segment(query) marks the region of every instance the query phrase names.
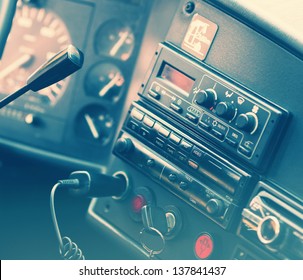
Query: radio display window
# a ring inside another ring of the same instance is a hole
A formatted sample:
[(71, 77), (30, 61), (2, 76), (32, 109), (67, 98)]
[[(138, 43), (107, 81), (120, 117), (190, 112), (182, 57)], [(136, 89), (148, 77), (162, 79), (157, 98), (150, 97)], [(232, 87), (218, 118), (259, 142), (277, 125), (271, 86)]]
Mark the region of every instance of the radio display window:
[(194, 84), (195, 80), (188, 76), (184, 74), (175, 68), (165, 63), (161, 68), (162, 68), (162, 70), (158, 76), (170, 82), (174, 85), (186, 92), (189, 94)]

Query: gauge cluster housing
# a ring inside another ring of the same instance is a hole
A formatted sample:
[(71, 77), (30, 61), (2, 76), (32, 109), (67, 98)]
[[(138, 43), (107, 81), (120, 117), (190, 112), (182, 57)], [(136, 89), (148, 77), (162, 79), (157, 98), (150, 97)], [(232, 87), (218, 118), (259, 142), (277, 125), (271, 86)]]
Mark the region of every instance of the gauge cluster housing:
[(24, 85), (27, 79), (34, 70), (53, 55), (71, 43), (83, 51), (85, 59), (82, 71), (48, 88), (38, 92), (29, 92), (8, 106), (1, 110), (0, 137), (0, 143), (7, 146), (54, 160), (85, 165), (98, 168), (106, 166), (110, 153), (112, 141), (116, 132), (139, 50), (150, 8), (151, 3), (147, 1), (140, 1), (136, 3), (103, 1), (54, 1), (35, 2), (27, 4), (19, 1), (10, 37), (0, 67), (0, 95), (1, 99)]

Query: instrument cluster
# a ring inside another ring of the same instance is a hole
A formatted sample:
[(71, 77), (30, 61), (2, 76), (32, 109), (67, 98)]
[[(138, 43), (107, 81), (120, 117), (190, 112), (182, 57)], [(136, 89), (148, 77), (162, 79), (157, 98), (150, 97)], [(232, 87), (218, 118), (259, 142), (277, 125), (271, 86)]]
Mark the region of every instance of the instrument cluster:
[(14, 92), (26, 83), (27, 79), (35, 69), (56, 53), (72, 43), (78, 47), (84, 52), (85, 60), (82, 71), (72, 77), (63, 80), (43, 90), (36, 92), (31, 91), (4, 108), (0, 112), (1, 119), (0, 128), (0, 142), (5, 145), (38, 154), (66, 161), (99, 166), (104, 164), (110, 154), (110, 146), (118, 124), (138, 51), (149, 11), (150, 5), (145, 1), (111, 3), (111, 1), (62, 1), (19, 1), (12, 28), (3, 57), (0, 63), (0, 95), (1, 99)]

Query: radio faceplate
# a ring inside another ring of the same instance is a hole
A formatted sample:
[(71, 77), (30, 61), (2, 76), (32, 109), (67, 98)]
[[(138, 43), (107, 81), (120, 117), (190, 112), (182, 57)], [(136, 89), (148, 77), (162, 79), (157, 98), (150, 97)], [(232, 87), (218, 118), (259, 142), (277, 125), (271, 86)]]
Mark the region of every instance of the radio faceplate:
[(203, 136), (224, 151), (259, 170), (263, 170), (270, 159), (270, 155), (286, 122), (288, 112), (246, 89), (242, 89), (234, 82), (204, 65), (192, 61), (184, 54), (170, 46), (161, 44), (159, 49), (156, 53), (157, 57), (150, 76), (144, 86), (141, 94), (143, 98), (162, 108), (199, 134)]
[(129, 162), (141, 171), (181, 198), (189, 204), (204, 214), (224, 228), (231, 228), (236, 220), (235, 217), (239, 212), (238, 207), (243, 205), (245, 200), (251, 191), (252, 176), (245, 171), (231, 164), (213, 153), (204, 146), (183, 133), (172, 125), (164, 121), (159, 115), (157, 116), (139, 104), (134, 103), (126, 120), (122, 131), (114, 149), (114, 153), (121, 158)]

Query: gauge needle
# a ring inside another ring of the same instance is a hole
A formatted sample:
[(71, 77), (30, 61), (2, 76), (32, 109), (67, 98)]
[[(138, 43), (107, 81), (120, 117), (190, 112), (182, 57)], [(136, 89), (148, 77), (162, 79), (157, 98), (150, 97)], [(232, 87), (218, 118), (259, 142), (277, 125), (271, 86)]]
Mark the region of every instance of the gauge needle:
[(119, 39), (111, 49), (109, 53), (111, 56), (115, 56), (118, 51), (121, 47), (127, 38), (129, 34), (129, 33), (130, 32), (126, 31), (124, 32), (123, 32)]
[(99, 139), (100, 136), (94, 123), (92, 118), (87, 114), (84, 115), (84, 116), (90, 130), (92, 134), (95, 139)]
[(4, 78), (12, 72), (14, 71), (29, 61), (33, 56), (29, 54), (25, 54), (16, 60), (2, 71), (0, 73), (0, 79), (2, 79)]
[(99, 91), (99, 95), (100, 97), (104, 97), (111, 88), (118, 82), (121, 77), (120, 73), (116, 73), (116, 74), (103, 88)]

